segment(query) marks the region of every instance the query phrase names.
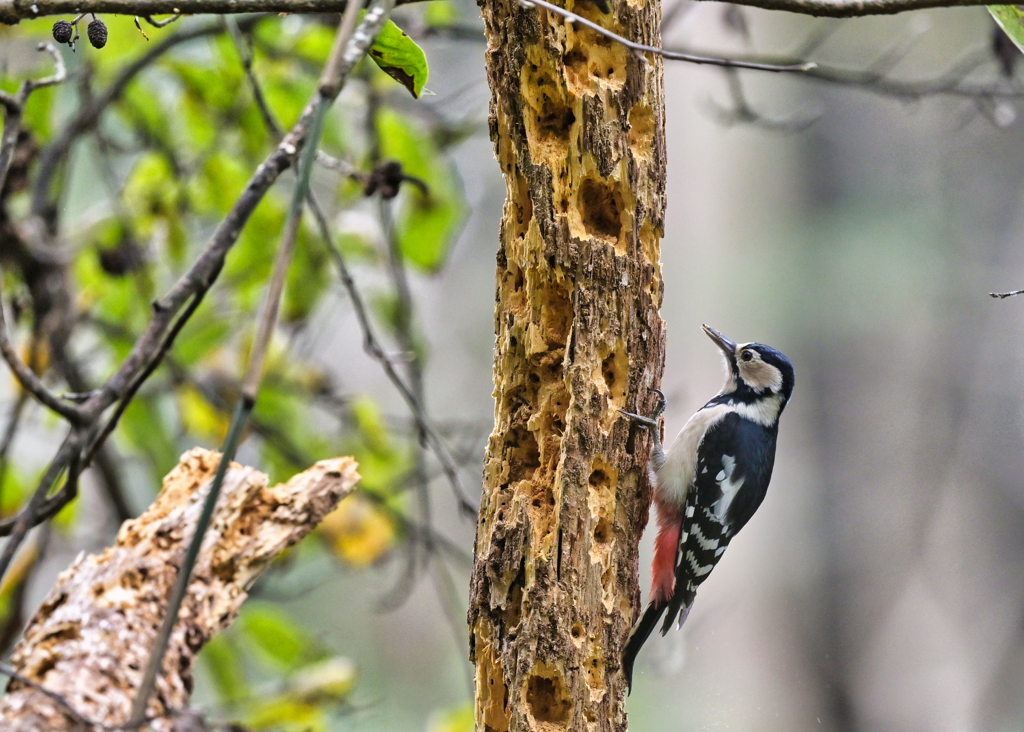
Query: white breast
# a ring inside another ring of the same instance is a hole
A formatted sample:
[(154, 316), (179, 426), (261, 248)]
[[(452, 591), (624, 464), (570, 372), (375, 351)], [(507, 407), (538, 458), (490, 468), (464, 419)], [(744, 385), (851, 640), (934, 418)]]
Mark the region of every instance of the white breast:
[(669, 449), (665, 463), (657, 469), (657, 491), (661, 498), (680, 507), (684, 505), (687, 493), (695, 478), (698, 448), (706, 432), (734, 408), (727, 405), (716, 405), (699, 410), (693, 415), (684, 426)]

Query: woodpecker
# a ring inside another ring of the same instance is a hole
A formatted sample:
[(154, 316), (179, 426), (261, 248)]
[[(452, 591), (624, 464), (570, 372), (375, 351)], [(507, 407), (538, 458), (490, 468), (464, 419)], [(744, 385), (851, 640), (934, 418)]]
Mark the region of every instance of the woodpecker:
[(652, 588), (649, 603), (627, 640), (622, 662), (627, 683), (631, 689), (633, 666), (638, 652), (664, 614), (661, 635), (665, 635), (677, 619), (680, 627), (689, 613), (698, 586), (708, 577), (736, 533), (746, 524), (763, 501), (773, 470), (779, 419), (793, 392), (795, 373), (789, 358), (771, 347), (756, 343), (737, 344), (706, 324), (702, 329), (723, 352), (728, 375), (723, 389), (688, 420), (666, 453), (661, 443), (658, 422), (667, 401), (657, 389), (658, 403), (651, 418), (619, 410), (624, 416), (652, 433), (653, 442), (648, 469), (653, 486), (658, 528), (652, 570)]

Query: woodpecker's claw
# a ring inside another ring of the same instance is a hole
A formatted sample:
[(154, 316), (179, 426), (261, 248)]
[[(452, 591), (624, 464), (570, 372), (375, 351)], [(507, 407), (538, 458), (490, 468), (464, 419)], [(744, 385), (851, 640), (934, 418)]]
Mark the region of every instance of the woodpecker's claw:
[(638, 424), (641, 428), (653, 430), (659, 428), (656, 419), (646, 417), (629, 412), (620, 409), (619, 412), (626, 417)]
[(620, 409), (619, 412), (636, 423), (643, 428), (653, 430), (658, 430), (658, 420), (665, 410), (667, 402), (666, 398), (662, 391), (652, 387), (652, 391), (658, 395), (658, 401), (652, 414), (649, 418)]
[(657, 420), (665, 411), (667, 404), (667, 400), (664, 393), (660, 389), (652, 388), (652, 391), (658, 395), (658, 400), (651, 418)]

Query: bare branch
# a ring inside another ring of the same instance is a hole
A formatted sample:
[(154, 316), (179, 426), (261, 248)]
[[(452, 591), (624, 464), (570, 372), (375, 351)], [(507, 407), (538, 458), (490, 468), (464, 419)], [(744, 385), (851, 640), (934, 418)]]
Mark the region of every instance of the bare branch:
[(890, 15), (917, 10), (948, 7), (971, 7), (989, 4), (980, 0), (737, 0), (729, 0), (735, 4), (771, 10), (783, 11), (820, 17), (847, 18), (877, 15)]
[(819, 119), (821, 115), (818, 111), (802, 115), (795, 115), (785, 118), (770, 118), (753, 108), (746, 96), (738, 71), (728, 68), (723, 70), (727, 79), (732, 105), (727, 108), (718, 104), (712, 99), (708, 99), (708, 105), (717, 122), (725, 126), (747, 124), (776, 133), (792, 133), (802, 131)]
[[(253, 13), (298, 14), (342, 13), (347, 5), (346, 0), (0, 0), (0, 23), (12, 25), (23, 19), (31, 19), (52, 15), (98, 14), (102, 13), (134, 16), (212, 14), (220, 15)], [(422, 0), (397, 0), (397, 4), (408, 4)]]
[(73, 424), (80, 424), (84, 422), (87, 416), (79, 405), (62, 400), (50, 391), (20, 357), (9, 338), (2, 303), (0, 301), (0, 352), (23, 389), (31, 394), (41, 403)]
[(55, 72), (50, 76), (35, 80), (29, 79), (22, 82), (16, 94), (0, 92), (0, 103), (5, 109), (3, 130), (0, 134), (0, 191), (4, 186), (17, 143), (24, 106), (32, 92), (36, 89), (61, 83), (66, 77), (66, 69), (62, 58), (51, 43), (40, 43), (37, 48), (51, 54), (55, 61)]
[(717, 57), (712, 57), (663, 49), (639, 43), (625, 38), (596, 23), (544, 0), (519, 0), (521, 5), (528, 7), (536, 5), (565, 18), (571, 22), (581, 24), (603, 36), (615, 41), (636, 52), (656, 54), (668, 60), (678, 60), (698, 64), (776, 72), (805, 72), (816, 67), (813, 62), (774, 63)]
[(998, 299), (1004, 299), (1024, 294), (1024, 289), (1012, 291), (999, 293), (993, 292), (989, 293), (990, 297)]

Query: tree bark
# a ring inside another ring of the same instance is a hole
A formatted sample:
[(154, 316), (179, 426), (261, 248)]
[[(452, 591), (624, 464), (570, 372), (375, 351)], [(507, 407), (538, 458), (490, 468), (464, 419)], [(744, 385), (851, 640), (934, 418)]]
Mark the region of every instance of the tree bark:
[[(507, 186), (497, 261), (495, 379), (495, 426), (487, 448), (469, 608), (470, 656), (476, 667), (476, 729), (482, 731), (626, 730), (625, 685), (620, 666), (621, 649), (638, 607), (637, 542), (646, 522), (651, 493), (645, 475), (650, 440), (618, 415), (619, 408), (651, 410), (663, 369), (665, 333), (658, 311), (662, 298), (660, 250), (665, 199), (662, 68), (659, 58), (643, 58), (590, 30), (514, 0), (480, 0), (488, 39), (486, 62), (491, 91), (490, 132)], [(660, 4), (655, 0), (621, 0), (607, 16), (588, 0), (568, 1), (567, 8), (628, 38), (659, 46)]]
[[(13, 679), (0, 702), (0, 727), (9, 732), (62, 732), (82, 729), (81, 718), (112, 727), (126, 722), (166, 605), (221, 454), (197, 448), (183, 456), (180, 464), (167, 476), (157, 501), (140, 517), (122, 524), (116, 543), (100, 554), (80, 557), (59, 578), (16, 646), (11, 663), (17, 674), (61, 697), (79, 716), (77, 720), (61, 704), (31, 686)], [(322, 461), (284, 484), (269, 488), (264, 474), (234, 463), (226, 474), (221, 495), (163, 663), (163, 670), (147, 711), (154, 729), (160, 732), (173, 730), (187, 707), (192, 689), (191, 667), (201, 647), (234, 619), (252, 584), (277, 554), (303, 537), (353, 489), (359, 478), (352, 457)]]

